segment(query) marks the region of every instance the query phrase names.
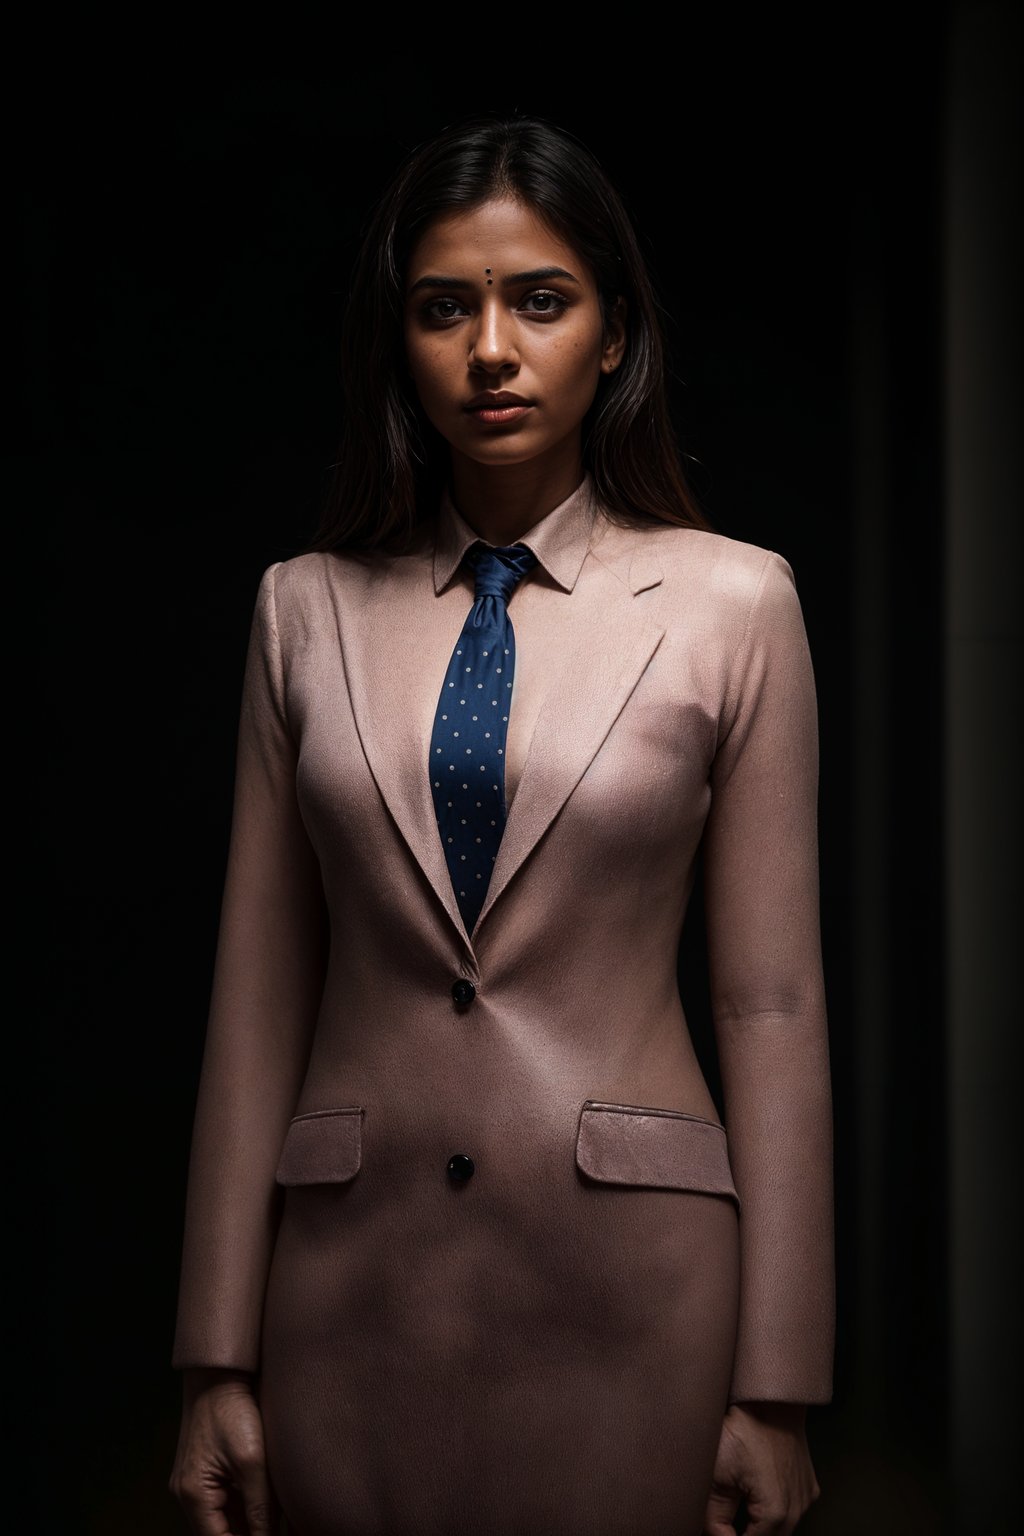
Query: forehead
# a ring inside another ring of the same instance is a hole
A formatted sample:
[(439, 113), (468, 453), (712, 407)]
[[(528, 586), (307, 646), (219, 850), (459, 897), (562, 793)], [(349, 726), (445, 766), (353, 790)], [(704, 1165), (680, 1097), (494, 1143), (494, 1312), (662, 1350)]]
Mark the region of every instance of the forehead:
[(420, 236), (410, 256), (408, 279), (411, 283), (426, 272), (480, 279), (488, 268), (495, 280), (507, 273), (554, 265), (564, 267), (585, 284), (588, 278), (585, 264), (577, 252), (530, 207), (511, 198), (492, 199), (470, 210), (458, 210), (438, 215)]

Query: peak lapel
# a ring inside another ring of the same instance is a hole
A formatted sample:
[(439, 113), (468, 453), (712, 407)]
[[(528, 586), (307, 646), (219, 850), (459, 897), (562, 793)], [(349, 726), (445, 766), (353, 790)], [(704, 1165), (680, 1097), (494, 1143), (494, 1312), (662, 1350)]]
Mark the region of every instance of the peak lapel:
[(593, 760), (664, 636), (664, 626), (640, 616), (633, 601), (635, 594), (662, 581), (660, 567), (647, 554), (639, 561), (628, 538), (620, 555), (588, 560), (574, 594), (564, 598), (564, 638), (545, 663), (550, 679), (511, 806), (484, 903), (473, 931), (474, 937), (518, 869), (531, 854)]
[[(470, 943), (456, 900), (440, 840), (429, 780), (429, 750), (438, 693), (467, 611), (464, 593), (455, 589), (440, 603), (434, 595), (429, 562), (410, 556), (371, 573), (349, 624), (343, 626), (343, 642), (349, 694), (363, 751), (383, 799), (408, 846), (466, 944)], [(424, 688), (424, 677), (438, 680), (436, 689)]]

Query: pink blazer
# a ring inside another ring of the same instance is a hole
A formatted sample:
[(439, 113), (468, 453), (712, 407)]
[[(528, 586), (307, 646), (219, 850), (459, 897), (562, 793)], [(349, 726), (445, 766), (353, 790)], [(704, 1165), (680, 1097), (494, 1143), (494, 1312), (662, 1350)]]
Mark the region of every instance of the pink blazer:
[[(698, 529), (622, 529), (602, 511), (588, 482), (536, 528), (540, 562), (510, 600), (518, 657), (508, 748), (509, 819), (475, 931), (465, 933), (441, 848), (426, 774), (439, 683), (472, 600), (472, 577), (457, 561), (471, 534), (446, 500), (433, 533), (406, 557), (307, 554), (270, 566), (261, 580), (244, 683), (233, 824), (213, 992), (192, 1147), (174, 1363), (260, 1369), (268, 1341), (320, 1379), (314, 1333), (354, 1327), (379, 1353), (445, 1345), (455, 1305), (461, 1349), (494, 1327), (495, 1286), (524, 1329), (554, 1301), (598, 1283), (613, 1327), (675, 1328), (673, 1286), (652, 1276), (659, 1235), (684, 1196), (739, 1221), (740, 1285), (728, 1398), (824, 1403), (831, 1399), (834, 1316), (831, 1094), (818, 904), (816, 693), (792, 567), (776, 552)], [(694, 1056), (677, 984), (678, 944), (702, 843), (712, 1010), (724, 1089), (724, 1125)], [(618, 1190), (599, 1249), (573, 1249), (567, 1202), (593, 1183)], [(265, 1315), (273, 1265), (309, 1287)], [(471, 1156), (477, 1172), (455, 1198), (444, 1170), (452, 1154)], [(595, 1326), (589, 1394), (623, 1386), (601, 1370), (602, 1334)], [(519, 1345), (511, 1327), (502, 1358), (514, 1375)]]

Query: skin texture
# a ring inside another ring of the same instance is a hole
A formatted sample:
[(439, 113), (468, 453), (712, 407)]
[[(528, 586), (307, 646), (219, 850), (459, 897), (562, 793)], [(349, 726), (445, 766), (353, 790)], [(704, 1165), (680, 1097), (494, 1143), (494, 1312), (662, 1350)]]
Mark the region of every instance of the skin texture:
[(249, 1373), (208, 1368), (183, 1371), (183, 1412), (176, 1457), (169, 1483), (170, 1491), (182, 1506), (191, 1529), (205, 1536), (277, 1536), (281, 1526), (280, 1510), (267, 1477), (262, 1420)]
[[(595, 395), (601, 375), (617, 368), (625, 351), (625, 305), (621, 302), (606, 324), (594, 278), (577, 253), (523, 204), (502, 199), (434, 221), (414, 247), (407, 276), (405, 335), (408, 366), (426, 416), (451, 447), (453, 495), (460, 512), (482, 537), (496, 544), (511, 543), (575, 490), (582, 477), (581, 422)], [(511, 391), (531, 402), (531, 409), (518, 422), (484, 426), (465, 412), (465, 404), (481, 391)], [(560, 267), (567, 275), (511, 283), (513, 276)], [(432, 277), (456, 278), (458, 286), (420, 285)]]
[(819, 1496), (820, 1490), (813, 1468), (806, 1436), (806, 1406), (795, 1403), (753, 1403), (732, 1405), (724, 1420), (705, 1520), (705, 1536), (733, 1536), (737, 1511), (743, 1498), (747, 1504), (746, 1536), (789, 1536), (810, 1504)]
[[(493, 199), (470, 211), (439, 218), (424, 231), (410, 258), (404, 324), (407, 365), (425, 415), (450, 446), (452, 491), (460, 513), (481, 537), (499, 546), (512, 543), (575, 490), (583, 476), (582, 423), (603, 375), (619, 367), (628, 344), (628, 317), (622, 300), (606, 315), (592, 274), (579, 256), (530, 209), (511, 199)], [(281, 1516), (265, 1472), (263, 1428), (251, 1377), (244, 1371), (185, 1369), (182, 1425), (170, 1487), (198, 1536), (277, 1536)], [(737, 1511), (745, 1500), (748, 1536), (788, 1536), (819, 1492), (806, 1437), (804, 1404), (733, 1403), (723, 1421), (704, 1536), (734, 1536)], [(529, 402), (529, 409), (515, 420), (483, 422), (467, 413), (466, 404), (481, 392), (510, 391)], [(516, 275), (559, 267), (564, 275), (524, 280)]]

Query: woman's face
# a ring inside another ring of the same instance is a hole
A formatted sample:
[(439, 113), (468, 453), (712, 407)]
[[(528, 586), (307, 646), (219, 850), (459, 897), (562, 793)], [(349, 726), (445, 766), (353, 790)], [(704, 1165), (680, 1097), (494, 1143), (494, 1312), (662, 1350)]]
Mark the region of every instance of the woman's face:
[(420, 237), (409, 260), (404, 327), (408, 363), (424, 412), (455, 453), (482, 465), (513, 465), (547, 455), (555, 462), (564, 454), (579, 455), (581, 420), (593, 401), (601, 374), (617, 368), (624, 351), (624, 306), (621, 299), (612, 320), (606, 324), (594, 278), (581, 258), (528, 207), (510, 198), (495, 198), (474, 209), (438, 217)]

